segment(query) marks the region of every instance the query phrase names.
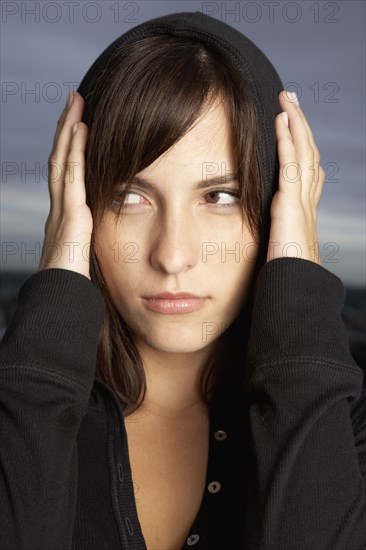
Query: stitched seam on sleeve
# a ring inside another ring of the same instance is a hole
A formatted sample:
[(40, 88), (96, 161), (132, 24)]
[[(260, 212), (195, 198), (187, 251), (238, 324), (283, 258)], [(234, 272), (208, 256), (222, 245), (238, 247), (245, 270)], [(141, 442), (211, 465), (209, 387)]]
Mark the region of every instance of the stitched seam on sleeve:
[(325, 360), (319, 359), (319, 357), (307, 356), (303, 356), (300, 358), (296, 357), (283, 360), (276, 360), (264, 363), (259, 366), (256, 370), (257, 373), (264, 368), (269, 366), (285, 364), (292, 363), (296, 363), (311, 362), (317, 364), (326, 365), (336, 369), (345, 370), (357, 375), (362, 375), (362, 371), (360, 367), (355, 368), (344, 363), (336, 362)]
[(46, 367), (36, 364), (32, 363), (25, 366), (16, 365), (18, 366), (10, 365), (0, 366), (0, 371), (9, 369), (14, 370), (32, 370), (38, 373), (47, 374), (52, 378), (68, 382), (74, 386), (84, 390), (87, 389), (86, 385), (81, 383), (74, 379), (53, 370), (48, 367)]

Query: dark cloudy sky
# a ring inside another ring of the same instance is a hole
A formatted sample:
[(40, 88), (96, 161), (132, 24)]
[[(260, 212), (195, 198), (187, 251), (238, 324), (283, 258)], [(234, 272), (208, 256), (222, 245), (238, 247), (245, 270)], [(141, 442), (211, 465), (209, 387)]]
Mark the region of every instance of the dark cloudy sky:
[(47, 162), (57, 120), (64, 106), (68, 91), (76, 88), (92, 62), (115, 38), (143, 21), (168, 13), (183, 11), (201, 11), (223, 20), (245, 34), (261, 48), (277, 69), (285, 88), (297, 92), (322, 156), (321, 163), (326, 170), (327, 178), (318, 210), (318, 230), (322, 265), (340, 277), (346, 285), (365, 285), (365, 1), (237, 1), (215, 2), (181, 1), (80, 1), (2, 1), (1, 70), (2, 90), (1, 113), (1, 218), (2, 270), (36, 270), (43, 239), (44, 224), (48, 213)]

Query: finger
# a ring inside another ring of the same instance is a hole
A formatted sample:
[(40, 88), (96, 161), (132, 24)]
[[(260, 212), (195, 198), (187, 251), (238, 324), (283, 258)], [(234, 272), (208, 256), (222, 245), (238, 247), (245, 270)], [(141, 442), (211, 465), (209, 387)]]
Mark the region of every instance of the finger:
[(314, 150), (308, 131), (308, 124), (305, 124), (305, 116), (299, 106), (294, 103), (288, 101), (288, 96), (286, 92), (281, 94), (281, 102), (289, 116), (289, 126), (295, 147), (296, 151), (296, 156), (299, 163), (299, 172), (301, 175), (302, 199), (304, 203), (308, 203), (314, 195), (316, 182), (317, 169)]
[(316, 206), (318, 205), (323, 189), (326, 177), (326, 175), (324, 169), (319, 165), (318, 169), (319, 171), (318, 177), (319, 179), (318, 183), (314, 186), (313, 199)]
[(72, 95), (70, 92), (68, 99), (62, 112), (57, 122), (57, 125), (53, 140), (52, 148), (48, 158), (48, 187), (50, 198), (51, 206), (49, 215), (48, 220), (53, 212), (55, 205), (57, 201), (57, 196), (60, 194), (58, 190), (59, 184), (55, 185), (56, 182), (61, 180), (61, 174), (60, 167), (56, 159), (56, 148), (60, 133), (64, 124), (65, 119), (70, 105), (70, 99)]
[(65, 170), (65, 180), (63, 200), (64, 208), (69, 210), (78, 207), (83, 206), (86, 202), (85, 179), (85, 153), (88, 131), (87, 125), (80, 121), (77, 125), (77, 130), (72, 136), (69, 154), (68, 155)]
[(283, 94), (281, 100), (282, 108), (288, 113), (289, 121), (289, 128), (292, 136), (296, 151), (296, 155), (298, 159), (299, 163), (301, 163), (302, 167), (309, 166), (309, 163), (313, 163), (314, 157), (314, 153), (309, 138), (306, 126), (304, 124), (300, 109), (295, 104), (284, 99), (286, 94)]
[(297, 198), (301, 198), (301, 180), (299, 172), (299, 165), (297, 160), (295, 147), (290, 130), (284, 121), (284, 113), (281, 113), (275, 117), (275, 128), (276, 132), (278, 157), (280, 166), (279, 183), (279, 189), (287, 193), (294, 194)]
[(73, 93), (71, 92), (70, 92), (63, 110), (57, 122), (56, 130), (54, 136), (52, 147), (50, 154), (50, 156), (52, 155), (56, 147), (59, 135), (63, 125), (66, 115), (71, 104), (71, 101), (73, 97)]
[(300, 106), (298, 106), (299, 113), (307, 130), (310, 143), (314, 152), (314, 162), (309, 167), (313, 174), (310, 191), (310, 198), (316, 206), (319, 202), (325, 180), (325, 172), (320, 164), (320, 160), (321, 156), (318, 148), (315, 143), (313, 135), (306, 117), (302, 110)]
[[(315, 143), (313, 135), (307, 119), (300, 106), (298, 106), (298, 110), (308, 134), (308, 138), (314, 153), (314, 160), (312, 164), (308, 167), (313, 173), (309, 194), (310, 201), (316, 205), (319, 203), (320, 198), (324, 184), (325, 180), (325, 172), (320, 164), (320, 160), (321, 156), (318, 148)], [(286, 94), (286, 99), (288, 102), (288, 95)]]
[(67, 161), (72, 139), (72, 128), (75, 123), (81, 120), (84, 103), (83, 99), (76, 91), (73, 95), (74, 99), (71, 106), (67, 109), (60, 118), (60, 122), (56, 132), (54, 149), (49, 159), (49, 189), (51, 201), (51, 209), (54, 215), (59, 215), (61, 207), (65, 174), (65, 164)]
[[(315, 142), (312, 132), (306, 117), (302, 110), (300, 105), (297, 106), (300, 116), (306, 128), (308, 136), (308, 139), (314, 152), (314, 156), (317, 161), (319, 162), (320, 158), (320, 154)], [(287, 95), (286, 90), (283, 95), (286, 102), (286, 104), (291, 103), (295, 105), (296, 107), (296, 105), (293, 100), (289, 98), (288, 93)]]

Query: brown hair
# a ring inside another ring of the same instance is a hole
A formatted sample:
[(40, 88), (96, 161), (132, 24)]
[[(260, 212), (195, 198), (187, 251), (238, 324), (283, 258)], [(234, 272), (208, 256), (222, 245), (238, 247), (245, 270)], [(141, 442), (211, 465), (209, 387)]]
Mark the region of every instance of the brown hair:
[[(91, 93), (85, 98), (84, 119), (89, 128), (86, 156), (85, 179), (88, 204), (92, 212), (95, 229), (115, 197), (117, 183), (126, 182), (125, 193), (132, 177), (147, 167), (185, 135), (199, 118), (212, 104), (217, 97), (223, 97), (227, 106), (232, 128), (235, 147), (234, 155), (241, 194), (242, 212), (253, 234), (260, 236), (260, 172), (258, 158), (255, 110), (243, 77), (227, 58), (220, 53), (191, 38), (160, 34), (139, 40), (114, 51)], [(131, 329), (127, 326), (114, 305), (100, 270), (95, 251), (91, 248), (91, 280), (97, 285), (106, 302), (106, 314), (100, 334), (97, 352), (96, 376), (112, 387), (120, 401), (124, 415), (131, 414), (142, 402), (147, 388), (142, 362), (132, 339)], [(209, 404), (210, 397), (209, 388), (217, 386), (236, 341), (234, 322), (232, 327), (218, 338), (216, 350), (202, 372), (200, 388), (203, 402)], [(123, 202), (123, 196), (119, 195), (120, 206)]]

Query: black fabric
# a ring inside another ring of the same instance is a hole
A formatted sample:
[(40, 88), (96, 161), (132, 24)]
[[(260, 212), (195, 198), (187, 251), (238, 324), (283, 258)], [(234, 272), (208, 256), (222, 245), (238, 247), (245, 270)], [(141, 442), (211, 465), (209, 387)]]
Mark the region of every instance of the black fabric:
[[(257, 281), (250, 351), (254, 372), (249, 399), (242, 399), (240, 387), (228, 383), (215, 398), (210, 413), (210, 450), (206, 482), (219, 481), (223, 487), (216, 493), (205, 492), (201, 507), (183, 548), (211, 549), (326, 550), (364, 549), (366, 542), (366, 393), (363, 383), (363, 373), (347, 351), (348, 336), (340, 314), (343, 303), (342, 283), (338, 277), (313, 262), (295, 258), (280, 258), (264, 264)], [(0, 348), (0, 509), (1, 515), (0, 546), (2, 550), (97, 550), (104, 549), (145, 550), (145, 545), (136, 511), (124, 424), (117, 398), (109, 387), (95, 376), (95, 356), (98, 332), (103, 320), (104, 300), (90, 280), (72, 271), (61, 269), (48, 269), (29, 276), (20, 289), (17, 310), (3, 337)], [(216, 440), (214, 434), (218, 429), (227, 432), (226, 440)]]
[[(230, 379), (221, 387), (210, 408), (210, 442), (205, 494), (183, 547), (204, 550), (366, 550), (366, 399), (362, 371), (350, 356), (347, 333), (341, 315), (345, 292), (341, 280), (322, 266), (299, 258), (281, 258), (262, 264), (255, 283), (248, 353), (251, 382), (244, 398), (241, 385)], [(0, 550), (147, 550), (136, 510), (124, 419), (117, 398), (110, 387), (95, 376), (97, 341), (105, 313), (104, 300), (93, 282), (78, 273), (64, 269), (48, 269), (29, 276), (19, 291), (17, 309), (0, 345)], [(250, 83), (260, 126), (264, 174), (262, 210), (268, 218), (268, 207), (278, 181), (273, 118), (280, 110), (277, 95), (282, 88), (278, 75), (262, 52), (239, 32), (220, 21), (195, 11), (161, 17), (131, 29), (111, 46), (159, 31), (197, 37), (228, 53)], [(93, 83), (108, 57), (108, 48), (87, 73), (78, 90), (85, 96), (93, 91)], [(209, 492), (208, 487), (213, 481), (222, 485), (218, 492)], [(220, 429), (227, 435), (222, 441), (215, 436)]]

